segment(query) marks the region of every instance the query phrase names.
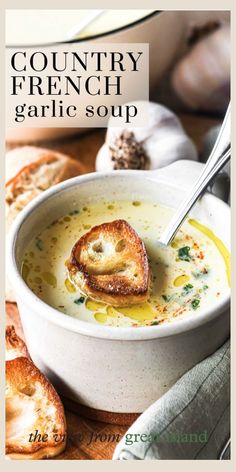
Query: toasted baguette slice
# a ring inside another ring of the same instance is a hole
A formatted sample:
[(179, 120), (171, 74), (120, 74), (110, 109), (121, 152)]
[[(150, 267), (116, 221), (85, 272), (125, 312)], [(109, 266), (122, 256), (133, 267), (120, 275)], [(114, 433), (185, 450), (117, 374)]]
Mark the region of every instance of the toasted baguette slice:
[[(65, 180), (78, 175), (83, 171), (83, 166), (77, 161), (61, 153), (51, 150), (36, 147), (26, 146), (9, 151), (6, 155), (6, 228), (8, 230), (13, 221), (20, 211), (35, 197), (45, 190), (58, 183)], [(11, 286), (8, 280), (6, 282), (6, 300), (15, 302), (14, 290)]]
[(79, 239), (73, 247), (70, 258), (67, 264), (69, 277), (73, 284), (84, 293), (97, 300), (103, 301), (114, 306), (127, 306), (143, 302), (147, 300), (149, 287), (149, 268), (147, 255), (145, 247), (135, 230), (124, 220), (114, 220), (116, 221), (102, 224), (93, 228)]
[(58, 183), (80, 174), (82, 169), (81, 163), (61, 153), (51, 150), (36, 147), (26, 146), (9, 151), (6, 155), (6, 193), (7, 215), (8, 226), (18, 213), (36, 196), (43, 191)]
[(15, 329), (13, 325), (6, 327), (5, 339), (6, 353), (6, 360), (12, 360), (18, 357), (26, 357), (30, 359), (30, 357), (26, 346), (23, 340), (16, 334)]
[[(25, 459), (29, 460), (46, 458), (55, 456), (64, 450), (66, 443), (66, 424), (63, 406), (58, 395), (53, 387), (42, 373), (37, 368), (31, 360), (24, 342), (15, 333), (14, 327), (8, 326), (6, 332), (6, 349), (12, 360), (6, 360), (6, 450), (7, 458), (14, 459)], [(41, 436), (41, 441), (36, 440), (30, 441), (30, 434), (37, 431)], [(12, 358), (18, 353), (19, 357)]]

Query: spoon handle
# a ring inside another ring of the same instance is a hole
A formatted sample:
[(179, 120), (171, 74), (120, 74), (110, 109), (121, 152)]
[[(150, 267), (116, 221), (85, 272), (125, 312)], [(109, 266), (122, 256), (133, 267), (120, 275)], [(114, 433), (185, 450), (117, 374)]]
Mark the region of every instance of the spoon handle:
[(194, 185), (194, 186), (190, 193), (178, 209), (164, 231), (159, 241), (162, 244), (167, 245), (172, 241), (181, 225), (187, 216), (189, 212), (199, 198), (212, 180), (228, 161), (230, 158), (231, 153), (230, 142), (230, 104), (229, 106), (215, 144), (202, 172)]
[(77, 24), (67, 32), (66, 36), (68, 40), (72, 40), (77, 38), (79, 34), (83, 32), (87, 27), (91, 25), (93, 21), (94, 21), (105, 12), (101, 8), (100, 10), (96, 9), (98, 10), (93, 10), (84, 18)]

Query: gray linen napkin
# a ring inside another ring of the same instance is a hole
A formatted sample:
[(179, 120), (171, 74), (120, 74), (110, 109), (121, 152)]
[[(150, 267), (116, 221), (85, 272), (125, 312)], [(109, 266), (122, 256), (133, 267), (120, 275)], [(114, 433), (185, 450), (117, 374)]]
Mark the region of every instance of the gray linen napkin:
[[(198, 364), (183, 376), (169, 391), (143, 413), (129, 429), (115, 449), (113, 459), (123, 460), (168, 459), (182, 459), (191, 460), (229, 458), (229, 449), (228, 444), (230, 432), (230, 344), (228, 340), (224, 345), (213, 354)], [(225, 451), (222, 458), (222, 451)]]

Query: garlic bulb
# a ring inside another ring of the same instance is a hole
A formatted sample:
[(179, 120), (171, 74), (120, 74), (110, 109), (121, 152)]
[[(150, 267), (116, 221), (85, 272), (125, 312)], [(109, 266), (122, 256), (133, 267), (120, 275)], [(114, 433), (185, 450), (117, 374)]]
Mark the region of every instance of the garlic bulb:
[(200, 40), (180, 62), (176, 66), (173, 72), (172, 79), (173, 87), (177, 94), (185, 104), (194, 109), (201, 109), (219, 111), (224, 110), (228, 103), (230, 94), (230, 30), (229, 26), (223, 26), (215, 32)]
[(136, 127), (128, 126), (125, 128), (112, 127), (109, 119), (105, 142), (98, 152), (96, 162), (96, 171), (107, 171), (119, 169), (154, 169), (165, 166), (177, 160), (181, 159), (198, 160), (196, 147), (186, 134), (179, 120), (175, 114), (165, 107), (156, 103), (149, 102), (149, 124), (145, 127)]

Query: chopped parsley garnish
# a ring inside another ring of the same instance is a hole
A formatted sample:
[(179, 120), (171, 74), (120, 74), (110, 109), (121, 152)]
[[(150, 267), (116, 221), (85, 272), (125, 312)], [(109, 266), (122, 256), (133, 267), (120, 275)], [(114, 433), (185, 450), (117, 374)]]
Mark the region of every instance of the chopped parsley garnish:
[(195, 310), (199, 307), (200, 303), (200, 299), (195, 298), (195, 299), (192, 300), (191, 303), (192, 308)]
[(58, 223), (58, 220), (55, 220), (51, 222), (47, 227), (49, 229)]
[(79, 214), (79, 210), (78, 209), (74, 209), (76, 210), (73, 210), (70, 212), (69, 213), (70, 216), (77, 214)]
[(190, 293), (193, 288), (193, 285), (192, 284), (188, 284), (183, 287), (183, 291), (181, 295), (185, 296), (186, 295)]
[(38, 250), (42, 251), (43, 249), (43, 241), (38, 237), (36, 237), (35, 242), (35, 246), (36, 246)]
[(74, 300), (74, 303), (78, 305), (79, 305), (83, 303), (85, 299), (86, 298), (82, 296), (79, 298)]
[(170, 302), (174, 295), (172, 294), (173, 295), (169, 295), (163, 294), (162, 297), (164, 301), (168, 303), (169, 302)]
[(209, 288), (208, 285), (204, 285), (203, 288), (204, 292), (205, 291)]
[(200, 278), (206, 276), (209, 272), (209, 271), (208, 267), (202, 267), (204, 268), (199, 271), (192, 271), (192, 275), (196, 278)]
[(155, 321), (151, 323), (150, 326), (158, 325), (160, 322), (159, 321)]
[(189, 261), (193, 258), (192, 257), (189, 253), (190, 251), (190, 247), (189, 246), (185, 246), (183, 247), (178, 249), (178, 256), (180, 260), (186, 261), (191, 262)]

